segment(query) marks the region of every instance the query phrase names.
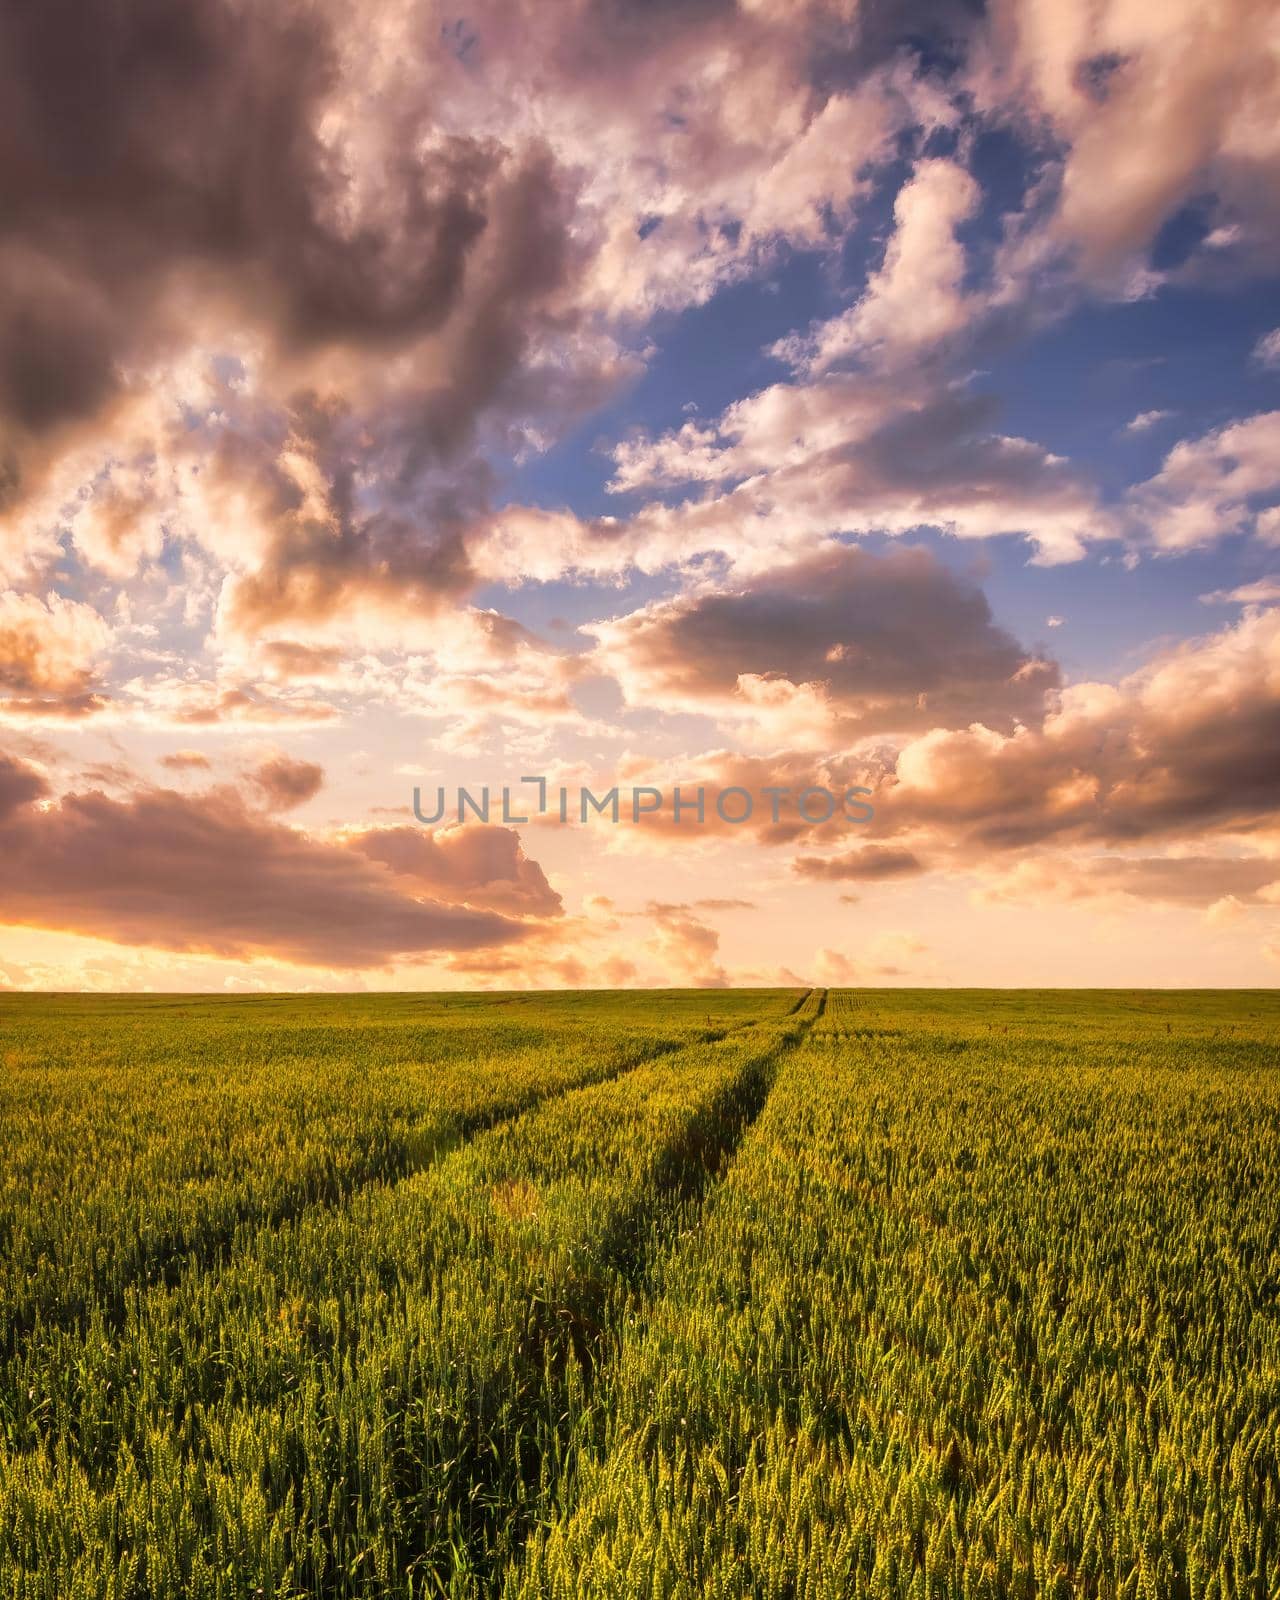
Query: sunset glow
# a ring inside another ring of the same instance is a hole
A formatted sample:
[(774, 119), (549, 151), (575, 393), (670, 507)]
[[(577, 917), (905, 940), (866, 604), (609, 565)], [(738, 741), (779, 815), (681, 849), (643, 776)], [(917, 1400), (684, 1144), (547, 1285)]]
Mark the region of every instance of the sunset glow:
[[(53, 0), (0, 15), (0, 988), (202, 990), (692, 985), (1273, 986), (1280, 975), (1280, 24), (1273, 6), (1007, 0), (863, 9), (851, 0), (480, 0), (460, 12), (421, 2)], [(457, 790), (492, 801), (458, 822)], [(584, 801), (619, 790), (619, 819)]]

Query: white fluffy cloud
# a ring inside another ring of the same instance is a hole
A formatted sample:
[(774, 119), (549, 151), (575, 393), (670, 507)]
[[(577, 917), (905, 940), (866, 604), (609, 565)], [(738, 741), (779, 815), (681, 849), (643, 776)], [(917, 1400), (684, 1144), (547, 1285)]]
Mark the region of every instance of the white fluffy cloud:
[(1217, 206), (1219, 243), (1273, 255), (1280, 240), (1280, 22), (1266, 0), (1227, 0), (1212, 7), (1188, 0), (1153, 6), (1138, 0), (1109, 0), (1087, 7), (1046, 0), (996, 0), (970, 69), (979, 104), (997, 116), (1017, 116), (1061, 158), (1045, 187), (1052, 192), (1048, 237), (1073, 254), (1080, 273), (1100, 286), (1122, 289), (1143, 266), (1146, 253), (1162, 224), (1189, 201), (1209, 195)]
[(819, 372), (848, 357), (860, 356), (883, 365), (893, 364), (922, 351), (935, 351), (965, 328), (982, 301), (965, 291), (966, 257), (955, 230), (980, 207), (981, 191), (972, 176), (954, 160), (935, 158), (920, 161), (898, 194), (894, 209), (894, 228), (880, 268), (872, 274), (860, 299), (846, 312), (816, 328), (807, 338), (786, 339), (777, 352), (809, 372)]
[(1234, 422), (1194, 440), (1181, 441), (1170, 450), (1158, 474), (1134, 490), (1130, 498), (1133, 513), (1141, 531), (1163, 550), (1177, 551), (1204, 547), (1231, 535), (1251, 532), (1265, 543), (1280, 543), (1280, 512), (1274, 503), (1280, 499), (1280, 411), (1271, 411)]
[(1253, 357), (1260, 365), (1267, 367), (1280, 366), (1280, 328), (1276, 328), (1260, 337), (1254, 346)]

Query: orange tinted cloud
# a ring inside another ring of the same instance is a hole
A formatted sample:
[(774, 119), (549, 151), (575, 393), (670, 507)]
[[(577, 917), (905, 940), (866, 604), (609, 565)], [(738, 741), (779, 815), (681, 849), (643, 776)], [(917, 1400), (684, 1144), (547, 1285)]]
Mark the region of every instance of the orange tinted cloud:
[(94, 672), (95, 660), (110, 646), (111, 628), (91, 606), (52, 593), (43, 601), (34, 595), (0, 591), (0, 714), (13, 718), (73, 719), (92, 715), (106, 706)]
[[(361, 849), (312, 837), (249, 809), (237, 795), (222, 789), (190, 797), (165, 789), (140, 789), (121, 801), (96, 792), (67, 795), (41, 809), (30, 804), (47, 793), (47, 785), (30, 767), (4, 758), (0, 768), (0, 920), (172, 950), (241, 958), (262, 956), (308, 965), (354, 968), (383, 966), (400, 957), (502, 946), (526, 937), (526, 925), (462, 903), (474, 893), (482, 899), (485, 885), (467, 877), (467, 861), (454, 858), (447, 885), (439, 874), (431, 886), (446, 893), (424, 896)], [(487, 870), (483, 858), (469, 864)]]
[(877, 880), (915, 875), (926, 871), (926, 864), (911, 851), (875, 846), (864, 847), (831, 856), (798, 856), (793, 862), (793, 870), (799, 877), (826, 881)]
[(977, 719), (1009, 730), (1016, 721), (1038, 721), (1059, 678), (1056, 664), (1023, 648), (993, 621), (986, 598), (975, 584), (957, 576), (925, 549), (892, 549), (879, 555), (855, 546), (837, 546), (729, 590), (704, 592), (652, 604), (635, 613), (591, 628), (599, 641), (595, 664), (616, 676), (631, 704), (692, 711), (744, 722), (777, 744), (808, 719), (814, 743), (829, 750), (870, 734), (965, 725)]
[(922, 829), (971, 855), (1049, 841), (1121, 843), (1188, 836), (1207, 830), (1254, 830), (1275, 824), (1280, 807), (1280, 610), (1249, 614), (1234, 628), (1171, 650), (1117, 685), (1080, 684), (1063, 691), (1060, 708), (1041, 726), (1003, 734), (984, 727), (931, 732), (901, 749), (894, 774), (877, 794), (876, 834)]
[(324, 782), (324, 769), (319, 764), (282, 756), (275, 756), (264, 761), (253, 771), (252, 780), (261, 793), (269, 810), (285, 810), (303, 804), (318, 793)]
[(561, 897), (551, 887), (538, 863), (526, 856), (515, 829), (491, 825), (471, 825), (427, 831), (420, 827), (374, 829), (352, 837), (351, 847), (372, 861), (379, 862), (405, 884), (446, 899), (517, 916), (550, 917), (561, 914)]

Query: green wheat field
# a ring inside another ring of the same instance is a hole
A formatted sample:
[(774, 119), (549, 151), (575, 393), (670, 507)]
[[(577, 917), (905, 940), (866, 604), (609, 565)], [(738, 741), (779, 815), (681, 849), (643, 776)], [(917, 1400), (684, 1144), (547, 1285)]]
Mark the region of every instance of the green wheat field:
[(260, 1597), (846, 1598), (1280, 1596), (1280, 995), (1271, 992), (738, 991), (439, 996), (0, 998), (0, 1595), (15, 1600), (256, 1600)]

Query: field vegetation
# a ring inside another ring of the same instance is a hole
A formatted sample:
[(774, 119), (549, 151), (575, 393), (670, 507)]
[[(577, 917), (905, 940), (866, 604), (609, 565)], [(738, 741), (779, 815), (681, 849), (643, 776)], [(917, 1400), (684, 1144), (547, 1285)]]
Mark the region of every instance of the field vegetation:
[(557, 995), (204, 998), (0, 997), (0, 1594), (16, 1600), (232, 1600), (428, 1596), (644, 1600), (1094, 1596), (1114, 1600), (1280, 1596), (1280, 1004), (1274, 993), (754, 991)]

